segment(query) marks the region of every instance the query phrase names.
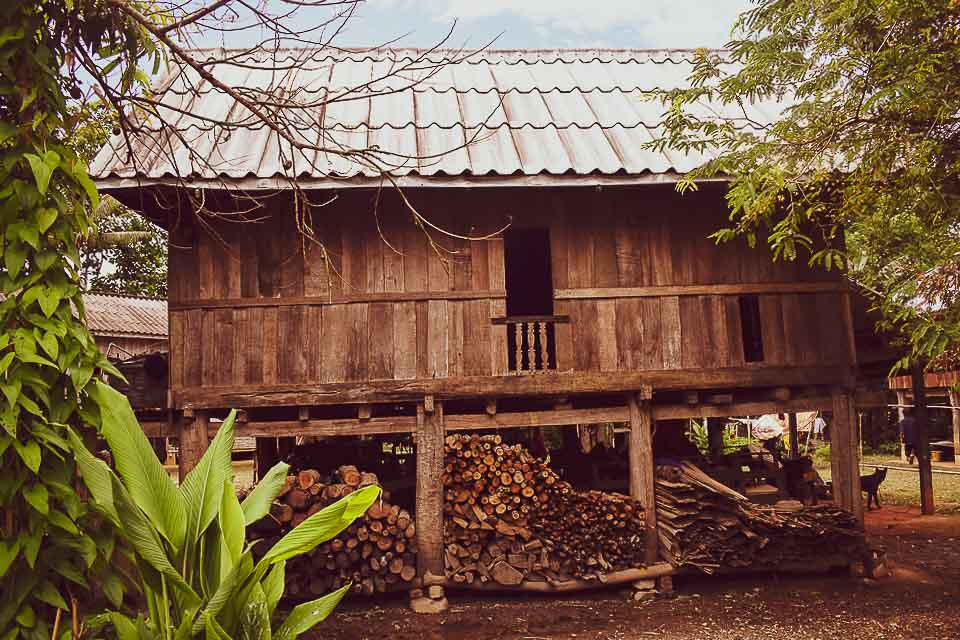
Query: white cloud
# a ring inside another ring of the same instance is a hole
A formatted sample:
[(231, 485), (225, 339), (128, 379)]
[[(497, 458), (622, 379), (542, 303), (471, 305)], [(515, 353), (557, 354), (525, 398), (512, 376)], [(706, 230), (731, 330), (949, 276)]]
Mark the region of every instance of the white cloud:
[(750, 6), (747, 0), (382, 0), (372, 0), (372, 4), (395, 9), (420, 9), (444, 22), (456, 17), (466, 26), (471, 20), (483, 18), (517, 18), (528, 21), (539, 32), (545, 29), (556, 33), (558, 45), (570, 35), (597, 37), (606, 32), (616, 31), (636, 34), (636, 47), (688, 48), (702, 46), (721, 46), (726, 42), (736, 16)]

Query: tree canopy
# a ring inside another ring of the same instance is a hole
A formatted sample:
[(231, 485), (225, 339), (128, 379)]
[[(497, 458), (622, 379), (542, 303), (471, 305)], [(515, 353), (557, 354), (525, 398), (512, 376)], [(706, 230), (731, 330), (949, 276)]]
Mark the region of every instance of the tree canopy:
[[(960, 2), (951, 0), (760, 0), (737, 20), (727, 52), (699, 51), (690, 87), (659, 94), (667, 108), (663, 134), (650, 147), (707, 153), (711, 160), (679, 182), (679, 190), (693, 189), (702, 178), (727, 176), (730, 225), (715, 234), (717, 241), (767, 242), (778, 259), (804, 259), (825, 268), (845, 268), (883, 313), (883, 328), (901, 333), (909, 358), (925, 362), (948, 358), (960, 342), (960, 85)], [(779, 103), (784, 109), (771, 123), (759, 119), (751, 105)], [(731, 121), (711, 116), (710, 104), (741, 109), (742, 117)]]

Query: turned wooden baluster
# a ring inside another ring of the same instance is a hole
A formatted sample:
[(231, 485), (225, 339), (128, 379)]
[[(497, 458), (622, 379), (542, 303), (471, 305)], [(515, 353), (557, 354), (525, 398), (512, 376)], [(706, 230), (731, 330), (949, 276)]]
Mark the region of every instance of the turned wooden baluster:
[(535, 330), (535, 323), (531, 322), (530, 323), (526, 323), (528, 343), (528, 368), (531, 372), (536, 370)]
[(515, 343), (515, 350), (516, 362), (515, 369), (518, 373), (523, 370), (522, 361), (522, 357), (523, 353), (522, 344), (523, 331), (521, 323), (514, 323)]
[(550, 368), (549, 361), (549, 355), (547, 331), (547, 322), (538, 322), (539, 330), (540, 346), (542, 369), (547, 370)]

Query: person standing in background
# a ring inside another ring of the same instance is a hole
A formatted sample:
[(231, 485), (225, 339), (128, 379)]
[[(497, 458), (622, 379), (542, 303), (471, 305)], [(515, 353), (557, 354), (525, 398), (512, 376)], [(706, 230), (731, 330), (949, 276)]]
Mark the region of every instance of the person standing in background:
[(908, 463), (912, 465), (916, 453), (915, 430), (915, 422), (912, 408), (906, 408), (904, 411), (904, 418), (900, 421), (898, 428), (900, 441), (904, 444), (904, 448)]

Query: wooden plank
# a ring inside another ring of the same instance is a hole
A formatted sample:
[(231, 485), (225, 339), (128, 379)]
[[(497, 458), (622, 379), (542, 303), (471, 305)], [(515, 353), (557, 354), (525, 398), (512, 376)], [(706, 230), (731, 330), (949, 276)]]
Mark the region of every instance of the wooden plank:
[(322, 309), (319, 305), (306, 308), (305, 324), (303, 329), (306, 365), (305, 374), (307, 380), (319, 382), (321, 378), (322, 364), (322, 350), (321, 346), (322, 334)]
[(330, 305), (322, 308), (322, 319), (323, 333), (321, 339), (321, 381), (325, 383), (342, 382), (346, 380), (347, 342), (348, 331), (346, 305)]
[(663, 297), (660, 301), (661, 317), (661, 338), (663, 363), (664, 369), (679, 369), (682, 365), (682, 325), (680, 315), (679, 297)]
[(246, 330), (237, 338), (244, 341), (235, 347), (238, 352), (242, 354), (245, 363), (243, 368), (244, 372), (244, 382), (248, 384), (256, 384), (263, 381), (263, 355), (264, 351), (263, 338), (263, 332), (264, 326), (262, 309), (246, 309), (236, 311), (243, 314), (243, 323)]
[(645, 564), (650, 565), (657, 561), (658, 551), (656, 500), (653, 451), (653, 415), (649, 400), (640, 400), (632, 393), (628, 399), (630, 418), (630, 427), (628, 452), (629, 462), (629, 484), (631, 497), (640, 501), (644, 508), (645, 516)]
[[(557, 371), (573, 371), (576, 367), (576, 361), (573, 340), (573, 326), (569, 323), (555, 324), (555, 338), (557, 357)], [(569, 301), (555, 301), (554, 308), (556, 313), (569, 316), (573, 303)], [(506, 345), (506, 333), (504, 333), (504, 345)]]
[(301, 306), (287, 309), (286, 317), (283, 319), (283, 310), (281, 310), (280, 318), (286, 321), (280, 324), (281, 331), (278, 346), (281, 355), (279, 360), (283, 366), (278, 371), (278, 375), (297, 381), (306, 381), (306, 358), (306, 340), (305, 331), (307, 307)]
[(598, 314), (596, 302), (591, 300), (579, 301), (571, 306), (571, 325), (573, 329), (574, 368), (578, 371), (599, 371), (600, 363), (597, 327), (598, 323)]
[(469, 289), (474, 291), (490, 289), (490, 271), (488, 251), (489, 247), (489, 241), (474, 241), (469, 244), (471, 255), (471, 281)]
[(764, 356), (764, 361), (773, 364), (781, 364), (785, 362), (785, 351), (786, 347), (784, 335), (784, 329), (780, 297), (776, 295), (763, 295), (759, 297), (759, 304)]
[(690, 222), (684, 221), (688, 224), (679, 225), (667, 223), (667, 227), (664, 231), (669, 237), (668, 249), (670, 253), (672, 272), (671, 284), (678, 285), (697, 285), (695, 278), (695, 264), (700, 257), (697, 250), (697, 231), (696, 226), (692, 226)]
[(369, 321), (369, 305), (364, 303), (346, 305), (345, 315), (346, 331), (346, 352), (345, 373), (347, 381), (360, 381), (367, 380), (369, 376), (369, 367), (368, 363), (369, 347), (368, 325)]
[(594, 372), (544, 372), (534, 376), (476, 377), (381, 381), (360, 383), (342, 383), (294, 385), (258, 385), (221, 388), (188, 387), (171, 394), (176, 408), (208, 408), (319, 405), (411, 401), (428, 393), (445, 398), (511, 397), (627, 392), (647, 385), (659, 390), (693, 390), (707, 388), (828, 385), (853, 383), (854, 377), (850, 367), (787, 367), (759, 364), (743, 368), (672, 370), (610, 373)]
[(830, 426), (831, 450), (831, 475), (835, 501), (837, 505), (852, 512), (861, 523), (863, 520), (863, 508), (860, 488), (858, 450), (858, 429), (855, 412), (850, 393), (839, 386), (833, 390), (833, 419)]
[(355, 220), (352, 224), (345, 224), (342, 233), (342, 243), (341, 270), (343, 282), (343, 290), (346, 295), (353, 295), (366, 292), (368, 282), (366, 270), (367, 262), (362, 230)]
[(738, 298), (730, 296), (723, 298), (724, 312), (726, 316), (726, 324), (727, 336), (726, 340), (727, 348), (726, 366), (735, 367), (743, 365), (745, 361), (743, 343), (742, 330)]
[(616, 307), (616, 341), (619, 370), (640, 370), (644, 368), (644, 328), (643, 299), (621, 299), (615, 301)]
[(727, 319), (725, 304), (725, 298), (720, 296), (702, 296), (701, 301), (704, 311), (704, 341), (706, 346), (705, 361), (710, 367), (722, 367), (731, 365), (728, 358), (729, 353)]
[(463, 332), (463, 376), (492, 375), (492, 365), (490, 355), (492, 349), (491, 340), (493, 326), (490, 320), (490, 302), (484, 300), (463, 302)]
[[(434, 245), (428, 246), (427, 257), (428, 289), (432, 292), (439, 292), (453, 290), (453, 267), (451, 263), (451, 254), (445, 248), (450, 244), (448, 239), (434, 237)], [(438, 235), (435, 231), (434, 236)]]
[[(506, 374), (508, 369), (507, 342), (507, 325), (491, 325), (489, 334), (490, 346), (490, 371), (493, 376), (501, 376)], [(498, 299), (489, 301), (489, 312), (492, 317), (498, 317), (506, 312), (505, 300)], [(490, 318), (487, 318), (486, 323), (490, 324)], [(557, 339), (559, 342), (559, 333)]]
[(402, 236), (398, 231), (389, 235), (388, 239), (391, 245), (383, 244), (382, 251), (383, 275), (383, 291), (388, 292), (400, 292), (405, 290), (405, 276), (404, 257), (402, 253)]
[(655, 420), (673, 420), (697, 418), (726, 418), (733, 415), (741, 416), (746, 415), (760, 415), (786, 412), (791, 413), (813, 411), (832, 411), (832, 397), (819, 396), (793, 398), (786, 401), (772, 399), (768, 400), (746, 401), (719, 405), (706, 403), (688, 404), (654, 405), (653, 410)]
[(569, 235), (567, 250), (567, 260), (569, 272), (569, 287), (572, 289), (595, 288), (594, 244), (593, 229), (587, 216), (575, 216), (569, 226)]
[(324, 256), (324, 248), (317, 237), (305, 239), (305, 250), (306, 254), (303, 279), (304, 297), (314, 297), (323, 298), (329, 296), (330, 292), (329, 287), (331, 277), (336, 277), (330, 270)]
[(235, 383), (237, 379), (234, 373), (234, 312), (228, 309), (213, 311), (215, 326), (214, 330), (215, 340), (216, 368), (214, 374), (216, 384), (224, 386)]
[(410, 223), (403, 231), (403, 266), (404, 274), (403, 279), (404, 291), (409, 292), (425, 292), (429, 291), (428, 280), (427, 252), (429, 251), (426, 234), (418, 227)]
[(394, 350), (395, 346), (394, 325), (394, 305), (390, 303), (374, 303), (369, 305), (368, 339), (369, 359), (368, 375), (369, 379), (391, 379), (395, 378), (394, 363)]
[(429, 349), (429, 307), (427, 302), (416, 302), (416, 333), (417, 337), (416, 350), (416, 356), (417, 378), (426, 378), (431, 376)]
[(618, 367), (617, 330), (616, 307), (614, 300), (601, 300), (596, 302), (597, 314), (597, 322), (595, 330), (597, 335), (598, 357), (600, 371), (616, 371)]
[(647, 248), (651, 256), (652, 278), (652, 285), (671, 285), (676, 284), (673, 269), (673, 260), (670, 249), (672, 240), (671, 235), (671, 223), (664, 217), (650, 220), (650, 230)]
[(262, 379), (264, 384), (273, 384), (277, 382), (278, 378), (278, 310), (274, 308), (267, 308), (263, 310), (262, 350)]
[[(785, 346), (785, 364), (805, 364), (816, 359), (819, 350), (815, 339), (811, 339), (811, 335), (807, 328), (811, 323), (810, 313), (816, 311), (801, 302), (800, 294), (784, 294), (781, 299)], [(810, 296), (804, 296), (805, 300)]]
[(444, 426), (443, 403), (437, 403), (434, 412), (428, 414), (420, 404), (417, 408), (417, 429), (415, 437), (416, 455), (416, 476), (415, 511), (418, 552), (417, 556), (418, 574), (422, 579), (431, 576), (444, 576), (443, 551), (443, 507), (444, 495), (442, 479), (444, 456)]
[(502, 237), (496, 237), (487, 241), (488, 289), (492, 291), (505, 291), (505, 273), (504, 250), (504, 242)]
[(250, 380), (247, 369), (248, 358), (247, 353), (256, 343), (251, 342), (250, 336), (251, 332), (250, 319), (251, 310), (245, 309), (238, 309), (233, 311), (233, 320), (234, 324), (233, 339), (234, 343), (232, 348), (233, 356), (233, 380), (225, 384), (246, 383)]
[(259, 282), (259, 260), (256, 235), (260, 231), (260, 227), (251, 227), (248, 232), (241, 233), (238, 241), (239, 249), (242, 257), (240, 269), (240, 296), (246, 298), (259, 297), (260, 293)]
[(837, 294), (818, 294), (812, 297), (812, 322), (816, 327), (816, 333), (818, 337), (819, 357), (819, 362), (834, 364), (848, 364), (852, 365), (855, 360), (851, 361), (849, 345), (847, 340), (848, 330), (843, 320), (844, 310), (843, 298)]
[(198, 287), (198, 299), (216, 299), (218, 295), (214, 273), (214, 252), (211, 244), (212, 240), (207, 231), (200, 231), (196, 240), (195, 256), (197, 269), (195, 275)]
[(462, 377), (464, 373), (464, 315), (463, 302), (453, 301), (447, 303), (448, 339), (448, 373), (449, 377)]
[(209, 436), (207, 430), (209, 422), (207, 413), (203, 411), (197, 411), (192, 418), (184, 417), (180, 418), (179, 441), (179, 476), (182, 481), (186, 476), (198, 463), (209, 445)]
[(428, 376), (446, 378), (449, 374), (448, 362), (449, 338), (448, 301), (428, 301), (427, 306), (427, 366)]
[(385, 291), (384, 263), (384, 252), (389, 251), (376, 229), (370, 228), (363, 231), (363, 247), (365, 258), (367, 280), (366, 281), (365, 291), (375, 293), (381, 293)]
[(394, 349), (394, 378), (399, 380), (412, 379), (417, 376), (417, 302), (404, 302), (395, 304), (393, 312), (394, 327), (393, 331)]
[(171, 312), (168, 319), (170, 338), (170, 371), (169, 378), (171, 388), (179, 388), (184, 386), (184, 357), (185, 355), (184, 338), (186, 319), (186, 312)]
[(681, 366), (686, 369), (706, 367), (704, 338), (706, 330), (703, 324), (703, 310), (698, 297), (681, 297), (678, 302), (679, 308), (681, 348)]
[(643, 297), (719, 295), (733, 295), (795, 293), (835, 293), (844, 291), (843, 285), (833, 282), (784, 282), (780, 283), (755, 283), (655, 286), (627, 287), (596, 287), (575, 289), (557, 288), (554, 292), (555, 299), (628, 298)]
[(215, 310), (202, 311), (202, 319), (201, 332), (199, 335), (202, 352), (201, 375), (202, 384), (209, 386), (217, 386), (217, 364), (216, 321)]
[[(565, 289), (571, 286), (569, 282), (568, 241), (569, 242), (568, 218), (566, 209), (565, 196), (557, 192), (550, 192), (547, 199), (547, 207), (552, 215), (549, 222), (549, 233), (552, 277), (554, 289)], [(502, 239), (500, 256), (502, 265)], [(494, 288), (493, 279), (491, 275), (491, 287)]]
[(202, 300), (173, 304), (169, 308), (173, 310), (261, 307), (285, 307), (324, 304), (334, 304), (439, 300), (468, 300), (502, 298), (507, 297), (504, 289), (498, 290), (480, 291), (408, 292), (396, 292), (362, 293), (346, 295), (336, 295), (323, 299), (304, 297), (238, 299), (216, 300)]
[(456, 252), (452, 257), (452, 283), (453, 289), (459, 291), (472, 290), (472, 259), (472, 248), (471, 243), (461, 240), (457, 240), (454, 245), (456, 248)]
[(594, 258), (592, 286), (599, 288), (615, 288), (619, 286), (617, 263), (617, 251), (613, 221), (609, 215), (605, 215), (600, 218), (593, 218)]
[(664, 369), (664, 362), (662, 317), (662, 307), (660, 298), (650, 298), (640, 300), (640, 311), (642, 318), (641, 358), (638, 369)]

